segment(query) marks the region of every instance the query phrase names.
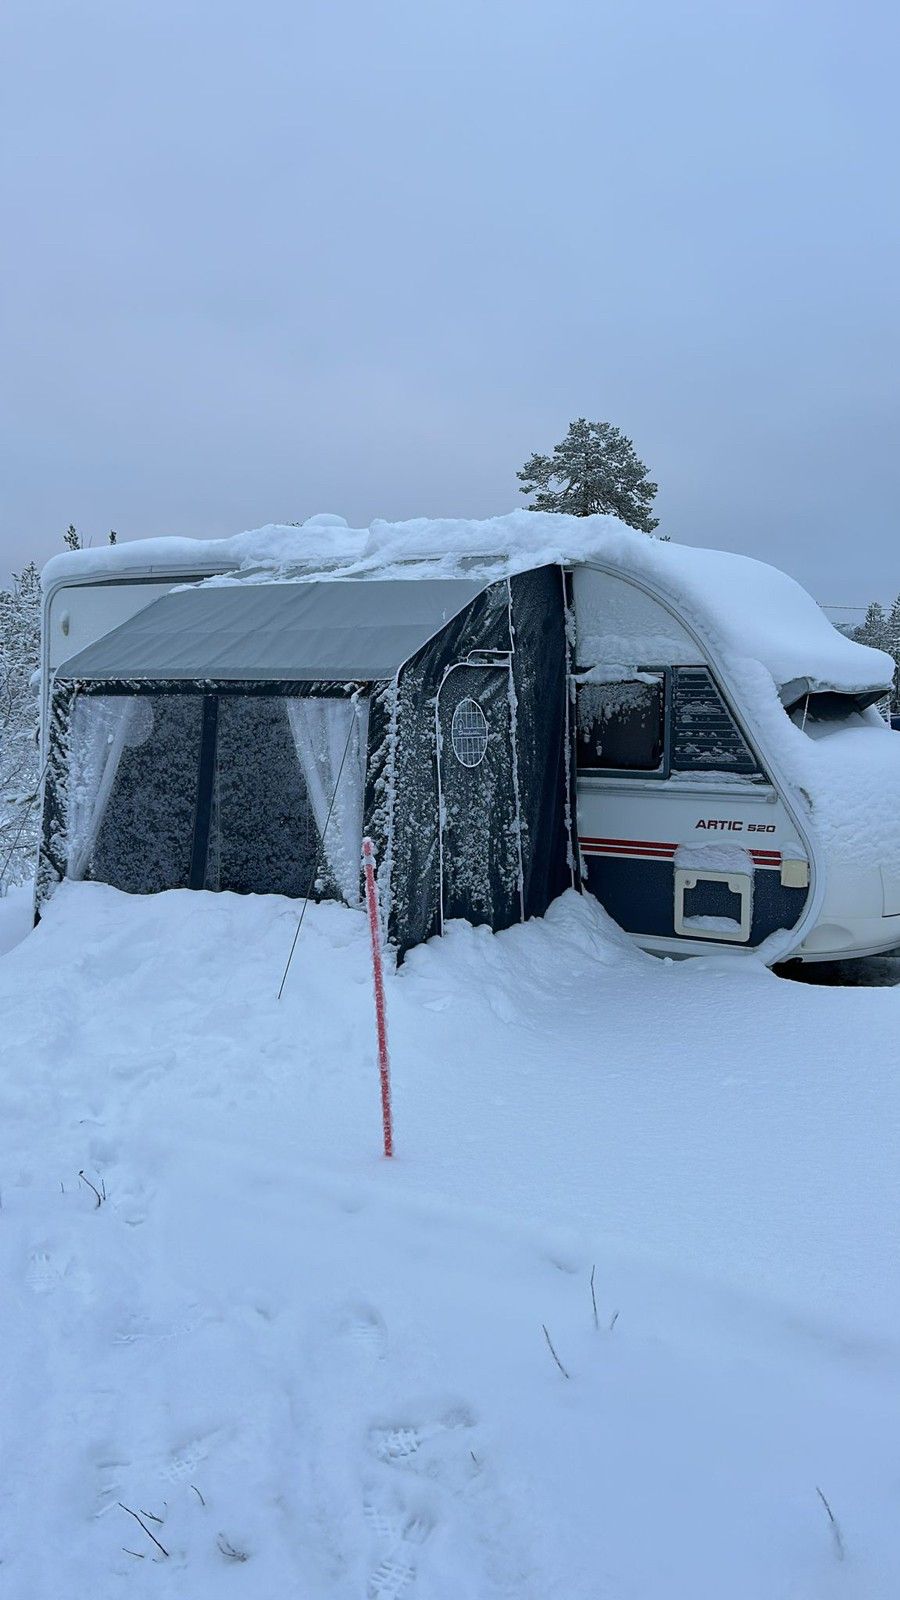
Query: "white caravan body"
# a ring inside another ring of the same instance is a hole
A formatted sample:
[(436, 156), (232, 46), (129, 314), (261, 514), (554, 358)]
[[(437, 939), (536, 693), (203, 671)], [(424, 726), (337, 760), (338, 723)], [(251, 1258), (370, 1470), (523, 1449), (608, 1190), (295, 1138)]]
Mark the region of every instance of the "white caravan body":
[(900, 946), (900, 744), (873, 703), (890, 688), (894, 662), (837, 634), (805, 592), (782, 572), (746, 558), (649, 540), (607, 518), (575, 519), (522, 512), (484, 522), (417, 522), (351, 530), (334, 517), (299, 528), (268, 528), (227, 541), (156, 540), (56, 558), (45, 572), (42, 680), (44, 739), (54, 672), (59, 665), (179, 584), (215, 581), (313, 577), (427, 576), (462, 568), (498, 575), (553, 561), (559, 565), (569, 620), (570, 792), (574, 807), (578, 875), (620, 925), (648, 950), (672, 956), (750, 950), (767, 962), (825, 960), (873, 954)]
[[(736, 659), (717, 636), (716, 615), (710, 628), (648, 575), (632, 575), (597, 565), (576, 567), (571, 576), (575, 625), (574, 695), (589, 702), (578, 717), (577, 826), (583, 879), (618, 922), (648, 950), (678, 956), (714, 947), (756, 949), (767, 961), (836, 959), (877, 953), (900, 946), (900, 743), (872, 702), (886, 691), (885, 668), (847, 655), (852, 670), (822, 678), (815, 656), (804, 664), (801, 643), (789, 680), (778, 683), (753, 655)], [(641, 700), (660, 718), (655, 744), (638, 764), (587, 766), (584, 752), (594, 711), (626, 698), (632, 723)]]

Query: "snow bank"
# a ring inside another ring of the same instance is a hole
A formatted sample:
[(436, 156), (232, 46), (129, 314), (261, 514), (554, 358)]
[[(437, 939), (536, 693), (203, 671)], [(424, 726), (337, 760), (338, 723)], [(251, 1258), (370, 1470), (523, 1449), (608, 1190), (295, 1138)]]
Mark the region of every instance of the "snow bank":
[[(545, 919), (497, 936), (458, 923), (387, 978), (398, 1157), (383, 1162), (365, 916), (333, 904), (310, 906), (282, 1002), (275, 997), (297, 910), (281, 899), (182, 892), (131, 898), (98, 884), (64, 884), (35, 933), (1, 960), (0, 1323), (6, 1390), (1, 1416), (4, 1591), (12, 1596), (214, 1600), (302, 1594), (313, 1600), (668, 1600), (894, 1598), (900, 1589), (895, 1503), (900, 1303), (896, 1263), (899, 992), (818, 990), (785, 984), (761, 968), (655, 962), (636, 951), (589, 900), (567, 894)], [(819, 1484), (839, 1518), (846, 1555), (838, 1562)], [(554, 1365), (544, 1326), (569, 1376)]]
[(805, 677), (816, 687), (839, 687), (850, 692), (889, 685), (894, 668), (889, 656), (852, 642), (833, 628), (811, 597), (793, 580), (774, 567), (741, 555), (663, 542), (643, 535), (606, 516), (583, 518), (521, 510), (493, 519), (416, 519), (396, 524), (379, 520), (363, 531), (337, 525), (334, 518), (312, 519), (301, 527), (271, 525), (224, 540), (155, 539), (57, 555), (44, 570), (44, 586), (64, 578), (121, 577), (131, 572), (202, 571), (256, 571), (267, 580), (325, 566), (342, 575), (417, 576), (417, 563), (426, 563), (431, 575), (478, 571), (511, 572), (550, 562), (597, 561), (656, 584), (721, 655), (759, 660), (779, 685)]

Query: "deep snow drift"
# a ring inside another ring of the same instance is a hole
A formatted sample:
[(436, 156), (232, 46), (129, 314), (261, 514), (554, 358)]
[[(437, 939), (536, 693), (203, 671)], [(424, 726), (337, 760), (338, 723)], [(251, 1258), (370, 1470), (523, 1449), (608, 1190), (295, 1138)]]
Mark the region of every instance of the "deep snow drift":
[[(274, 999), (298, 910), (288, 901), (178, 892), (140, 899), (83, 883), (62, 887), (39, 929), (0, 960), (0, 1246), (4, 1276), (1, 1543), (4, 1592), (24, 1599), (300, 1595), (306, 1600), (779, 1600), (891, 1600), (900, 1590), (896, 1518), (900, 1353), (896, 1260), (898, 1085), (895, 1058), (900, 993), (791, 986), (746, 962), (658, 963), (634, 951), (589, 900), (567, 895), (545, 920), (495, 936), (457, 924), (388, 980), (398, 1157), (382, 1161), (365, 920), (334, 903), (310, 907), (282, 1002)], [(839, 1520), (842, 1554), (816, 1486)]]

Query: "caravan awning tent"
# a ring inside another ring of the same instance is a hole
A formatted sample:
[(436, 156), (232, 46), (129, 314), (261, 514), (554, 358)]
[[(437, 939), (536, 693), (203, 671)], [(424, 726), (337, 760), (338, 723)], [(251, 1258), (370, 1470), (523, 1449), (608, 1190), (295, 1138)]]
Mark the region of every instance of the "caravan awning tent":
[(461, 916), (499, 928), (541, 911), (572, 879), (565, 600), (560, 567), (551, 564), (507, 577), (322, 578), (258, 581), (254, 575), (174, 589), (68, 659), (56, 670), (50, 716), (39, 878), (42, 899), (61, 878), (94, 878), (133, 893), (188, 888), (358, 898), (362, 832), (373, 836), (380, 865), (379, 884), (387, 926), (401, 951), (441, 930), (446, 919)]
[(344, 580), (337, 581), (209, 583), (170, 592), (68, 660), (57, 670), (56, 681), (272, 681), (367, 682), (387, 680), (486, 587), (470, 579), (387, 580)]

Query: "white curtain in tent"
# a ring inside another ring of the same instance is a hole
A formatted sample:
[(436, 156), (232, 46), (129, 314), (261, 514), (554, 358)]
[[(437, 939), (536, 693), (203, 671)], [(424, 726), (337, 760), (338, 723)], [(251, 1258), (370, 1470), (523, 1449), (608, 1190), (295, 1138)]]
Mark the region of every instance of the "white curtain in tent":
[(81, 696), (76, 699), (72, 712), (69, 735), (68, 811), (67, 832), (67, 877), (78, 880), (83, 878), (89, 864), (92, 848), (103, 820), (122, 754), (137, 712), (138, 701), (132, 696)]
[(368, 701), (354, 696), (350, 699), (306, 696), (286, 699), (291, 731), (323, 849), (325, 859), (336, 884), (348, 904), (357, 905), (360, 897), (360, 865), (364, 802), (368, 714)]

